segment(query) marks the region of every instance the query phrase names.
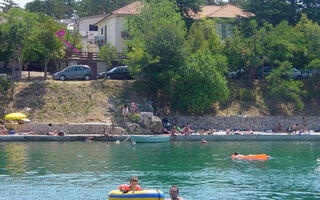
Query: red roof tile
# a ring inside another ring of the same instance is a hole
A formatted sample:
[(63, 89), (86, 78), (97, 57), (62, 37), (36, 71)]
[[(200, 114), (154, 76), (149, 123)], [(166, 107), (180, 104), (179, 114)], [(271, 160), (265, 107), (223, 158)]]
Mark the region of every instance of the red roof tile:
[(136, 1), (128, 5), (118, 9), (112, 12), (112, 14), (117, 15), (132, 15), (139, 14), (141, 11), (142, 2), (138, 1)]
[(245, 12), (240, 8), (236, 6), (229, 4), (228, 4), (224, 6), (219, 6), (211, 5), (201, 6), (201, 11), (196, 14), (191, 14), (192, 18), (195, 19), (201, 19), (202, 17), (215, 18), (237, 18), (238, 16), (243, 17), (247, 17), (254, 16), (254, 14)]

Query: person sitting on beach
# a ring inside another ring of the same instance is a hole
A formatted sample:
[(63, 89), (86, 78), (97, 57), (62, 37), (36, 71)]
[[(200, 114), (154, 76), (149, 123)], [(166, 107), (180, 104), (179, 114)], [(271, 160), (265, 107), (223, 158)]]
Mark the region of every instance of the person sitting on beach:
[(282, 127), (281, 123), (279, 123), (274, 127), (273, 132), (279, 133), (280, 132), (284, 132), (283, 125)]
[(38, 135), (32, 131), (27, 131), (29, 132), (19, 133), (17, 134), (19, 135)]
[(186, 134), (187, 135), (192, 134), (193, 130), (190, 128), (188, 124), (183, 128), (182, 133), (182, 134)]
[(307, 133), (309, 133), (308, 129), (306, 125), (307, 124), (303, 124), (303, 131), (302, 132), (306, 134)]
[(57, 135), (59, 133), (57, 132), (59, 131), (55, 130), (52, 132), (47, 132), (46, 135)]
[(253, 131), (254, 130), (248, 129), (247, 128), (246, 134), (254, 134)]
[(161, 133), (162, 134), (172, 134), (172, 132), (167, 130), (167, 128), (163, 127), (162, 126)]
[(234, 131), (234, 135), (240, 135), (240, 130), (239, 129), (235, 129)]
[(199, 132), (200, 135), (204, 135), (205, 133), (204, 129), (201, 129)]
[(183, 198), (178, 196), (179, 194), (179, 188), (176, 186), (171, 186), (169, 193), (170, 195), (170, 199), (166, 199), (169, 200), (184, 200)]
[(61, 130), (60, 130), (57, 135), (60, 136), (64, 136), (66, 134)]
[(299, 133), (300, 131), (299, 125), (297, 124), (295, 124), (293, 128), (294, 129), (294, 133)]
[(173, 126), (171, 133), (171, 135), (175, 136), (180, 134), (176, 127), (177, 126)]
[(124, 184), (123, 184), (119, 186), (119, 190), (123, 192), (136, 191), (140, 191), (142, 190), (140, 186), (138, 184), (138, 177), (134, 176), (130, 178), (130, 185)]
[(61, 130), (59, 131), (55, 130), (52, 132), (47, 132), (47, 135), (51, 135), (56, 136), (56, 135), (60, 136), (64, 136), (66, 134)]
[(1, 124), (0, 127), (0, 135), (8, 135), (9, 133), (9, 132), (6, 128), (4, 124)]
[(287, 133), (290, 135), (292, 132), (292, 128), (291, 124), (289, 124), (287, 129)]
[(233, 130), (229, 129), (227, 129), (226, 132), (227, 135), (231, 134), (229, 135), (233, 134)]

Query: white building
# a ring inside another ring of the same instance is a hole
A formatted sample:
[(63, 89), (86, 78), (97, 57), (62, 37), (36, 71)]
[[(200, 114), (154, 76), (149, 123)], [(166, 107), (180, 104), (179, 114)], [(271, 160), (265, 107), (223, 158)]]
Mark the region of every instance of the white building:
[[(98, 37), (100, 41), (100, 46), (106, 43), (110, 43), (116, 47), (118, 53), (122, 53), (125, 48), (124, 39), (128, 37), (128, 33), (125, 24), (127, 18), (140, 13), (142, 5), (142, 2), (136, 1), (126, 6), (112, 12), (104, 17), (96, 23), (94, 25), (98, 26)], [(190, 13), (193, 19), (198, 20), (202, 19), (203, 17), (211, 19), (217, 18), (224, 19), (235, 19), (239, 17), (246, 17), (254, 16), (254, 14), (245, 12), (238, 7), (230, 4), (223, 5), (225, 6), (206, 5), (200, 7), (201, 11), (196, 14)], [(217, 22), (217, 31), (223, 40), (224, 39), (232, 36), (232, 25), (220, 22)]]
[(127, 17), (129, 17), (137, 14), (140, 13), (142, 3), (137, 1), (130, 4), (126, 6), (112, 12), (107, 15), (100, 20), (94, 25), (98, 26), (98, 36), (103, 44), (108, 43), (108, 42), (112, 44), (116, 48), (118, 53), (121, 53), (125, 47), (124, 44), (124, 39), (128, 37), (127, 29), (125, 25)]

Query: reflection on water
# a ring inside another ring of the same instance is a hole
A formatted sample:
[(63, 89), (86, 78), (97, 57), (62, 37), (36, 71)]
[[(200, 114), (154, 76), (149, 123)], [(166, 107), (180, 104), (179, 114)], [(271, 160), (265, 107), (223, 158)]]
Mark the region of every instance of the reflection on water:
[[(320, 179), (319, 161), (320, 143), (316, 142), (210, 142), (206, 145), (196, 142), (174, 142), (166, 144), (137, 144), (134, 148), (128, 143), (119, 144), (99, 142), (26, 142), (24, 143), (0, 143), (0, 198), (13, 199), (54, 199), (61, 197), (65, 199), (106, 199), (107, 193), (121, 184), (129, 182), (129, 177), (134, 175), (138, 176), (140, 185), (144, 188), (152, 188), (164, 191), (167, 199), (169, 187), (173, 185), (179, 185), (181, 195), (189, 200), (234, 199), (319, 199)], [(236, 151), (246, 154), (254, 154), (265, 153), (272, 156), (267, 162), (256, 161), (252, 162), (231, 160), (230, 155)]]
[(4, 151), (0, 154), (2, 154), (1, 159), (5, 162), (1, 162), (1, 166), (2, 170), (6, 171), (7, 169), (8, 174), (15, 174), (17, 175), (26, 172), (25, 165), (27, 158), (26, 150), (26, 146), (25, 146), (21, 144), (14, 143), (10, 143), (4, 146)]

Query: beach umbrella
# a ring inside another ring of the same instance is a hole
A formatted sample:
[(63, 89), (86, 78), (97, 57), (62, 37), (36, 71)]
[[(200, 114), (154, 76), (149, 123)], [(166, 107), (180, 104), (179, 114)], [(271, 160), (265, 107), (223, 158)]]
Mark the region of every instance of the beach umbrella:
[(26, 119), (27, 118), (26, 115), (25, 115), (21, 113), (11, 113), (7, 115), (6, 114), (5, 119), (10, 120), (15, 120)]

